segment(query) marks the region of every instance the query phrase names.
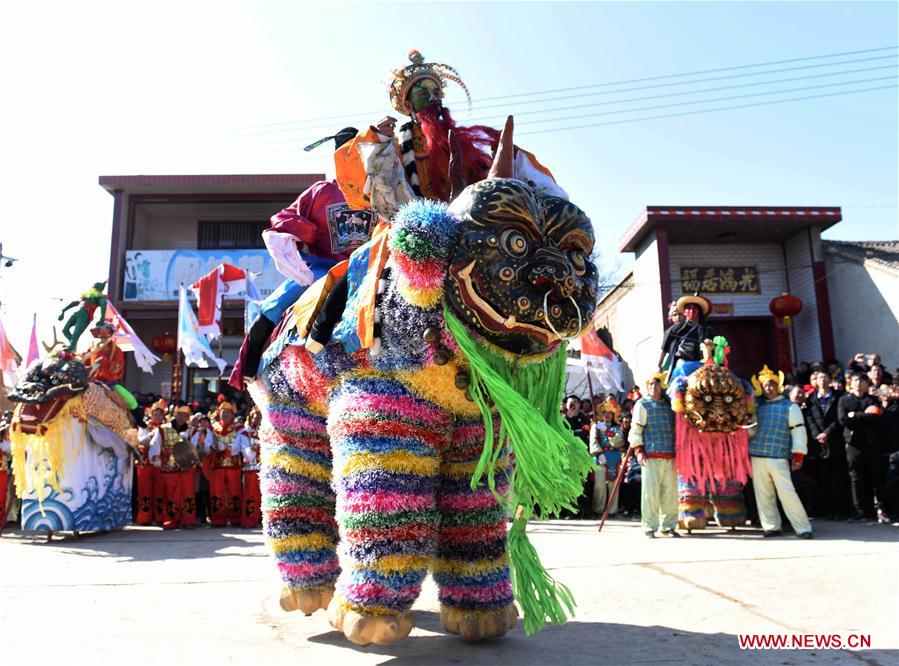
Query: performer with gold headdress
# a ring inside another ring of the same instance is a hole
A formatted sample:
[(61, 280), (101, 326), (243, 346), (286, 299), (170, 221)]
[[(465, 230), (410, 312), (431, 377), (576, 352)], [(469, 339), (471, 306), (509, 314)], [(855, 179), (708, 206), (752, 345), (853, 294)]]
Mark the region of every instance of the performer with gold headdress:
[(219, 403), (212, 420), (213, 442), (206, 442), (207, 452), (202, 468), (209, 482), (210, 488), (210, 522), (212, 526), (239, 526), (241, 521), (241, 505), (242, 458), (241, 451), (247, 446), (243, 428), (235, 424), (236, 407), (233, 403), (226, 401), (223, 396), (219, 396)]
[(260, 456), (261, 443), (259, 439), (258, 430), (261, 420), (261, 411), (255, 406), (250, 409), (246, 420), (244, 444), (242, 452), (244, 461), (243, 472), (243, 492), (241, 506), (241, 527), (252, 528), (258, 527), (262, 523), (261, 508), (261, 491), (259, 479), (259, 473), (261, 461)]
[(668, 536), (679, 536), (675, 530), (678, 519), (678, 488), (675, 461), (675, 441), (674, 414), (664, 392), (664, 373), (658, 373), (646, 380), (648, 395), (639, 399), (634, 405), (631, 427), (628, 440), (642, 469), (641, 488), (641, 519), (645, 535), (651, 539), (661, 527), (661, 533)]
[(763, 396), (757, 407), (757, 427), (750, 431), (749, 451), (752, 469), (754, 493), (765, 538), (782, 535), (780, 512), (776, 504), (779, 499), (786, 515), (797, 536), (804, 539), (812, 539), (812, 529), (805, 510), (795, 490), (790, 471), (799, 469), (807, 452), (807, 438), (803, 415), (799, 406), (786, 398), (783, 392), (783, 371), (775, 373), (766, 366), (751, 379), (757, 396)]
[[(390, 102), (397, 112), (410, 118), (394, 136), (396, 119), (387, 116), (338, 149), (335, 155), (338, 182), (350, 206), (356, 208), (371, 206), (387, 218), (401, 205), (416, 197), (449, 201), (453, 187), (449, 175), (450, 130), (458, 141), (462, 159), (462, 175), (465, 183), (472, 183), (486, 178), (501, 134), (496, 129), (482, 125), (458, 126), (444, 103), (444, 89), (450, 81), (459, 85), (470, 100), (467, 88), (455, 69), (443, 63), (427, 63), (421, 53), (414, 49), (409, 54), (410, 64), (394, 71), (389, 85)], [(567, 198), (550, 173), (532, 154), (515, 147), (512, 176), (527, 183), (538, 193)]]
[(612, 503), (608, 514), (613, 515), (618, 512), (618, 496), (611, 497), (611, 492), (618, 474), (624, 446), (624, 441), (620, 428), (620, 418), (621, 408), (612, 397), (608, 397), (600, 406), (600, 421), (591, 427), (589, 451), (594, 457), (596, 465), (593, 488), (592, 509), (595, 514), (601, 514), (608, 500)]
[(145, 410), (150, 419), (146, 425), (138, 429), (138, 443), (136, 465), (136, 487), (137, 503), (134, 521), (139, 525), (151, 525), (155, 522), (161, 524), (164, 520), (164, 502), (159, 485), (159, 469), (153, 465), (150, 459), (150, 444), (157, 430), (164, 424), (166, 404), (164, 400), (160, 399)]
[(164, 498), (163, 518), (162, 525), (164, 529), (183, 527), (191, 527), (196, 525), (195, 479), (198, 460), (187, 437), (191, 409), (186, 404), (175, 408), (173, 422), (165, 423), (155, 430), (150, 443), (150, 460), (159, 471), (160, 495)]

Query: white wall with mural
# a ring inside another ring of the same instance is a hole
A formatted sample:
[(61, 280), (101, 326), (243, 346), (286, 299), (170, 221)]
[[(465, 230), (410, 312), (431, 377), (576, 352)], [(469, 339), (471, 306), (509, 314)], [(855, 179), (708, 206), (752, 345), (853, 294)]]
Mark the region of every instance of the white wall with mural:
[[(177, 301), (180, 284), (190, 285), (220, 264), (225, 263), (240, 267), (259, 276), (253, 280), (261, 296), (268, 296), (284, 279), (277, 270), (266, 249), (233, 250), (134, 250), (126, 252), (123, 297), (124, 301)], [(233, 294), (233, 298), (243, 298), (244, 291)]]

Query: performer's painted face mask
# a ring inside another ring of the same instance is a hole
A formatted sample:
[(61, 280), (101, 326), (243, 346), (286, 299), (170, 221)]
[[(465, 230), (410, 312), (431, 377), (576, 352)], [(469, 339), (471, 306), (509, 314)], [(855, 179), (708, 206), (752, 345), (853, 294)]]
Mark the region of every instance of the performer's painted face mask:
[(589, 258), (593, 250), (594, 236), (591, 221), (578, 207), (561, 198), (537, 196), (528, 185), (515, 179), (492, 178), (469, 186), (451, 205), (451, 210), (462, 219), (462, 229), (450, 268), (449, 301), (461, 318), (496, 344), (510, 351), (529, 354), (544, 351), (563, 338), (578, 336), (591, 321), (596, 304), (597, 270)]
[(413, 111), (418, 112), (432, 104), (438, 104), (442, 103), (443, 94), (440, 84), (431, 79), (425, 78), (413, 85), (410, 89), (406, 99), (411, 106)]

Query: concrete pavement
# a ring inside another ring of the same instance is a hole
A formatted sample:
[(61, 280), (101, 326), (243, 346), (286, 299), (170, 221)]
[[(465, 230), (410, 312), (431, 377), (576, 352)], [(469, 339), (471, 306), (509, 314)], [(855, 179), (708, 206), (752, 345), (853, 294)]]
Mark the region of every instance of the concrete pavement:
[[(576, 593), (578, 616), (564, 625), (551, 627), (536, 636), (525, 637), (520, 624), (503, 640), (471, 645), (443, 632), (439, 619), (436, 588), (429, 578), (414, 609), (417, 625), (408, 639), (390, 647), (357, 648), (330, 627), (322, 611), (308, 618), (280, 611), (276, 570), (264, 551), (260, 531), (200, 528), (188, 531), (163, 532), (154, 528), (131, 528), (115, 533), (54, 539), (51, 543), (32, 535), (5, 532), (0, 539), (0, 664), (286, 664), (713, 664), (760, 663), (889, 664), (899, 660), (899, 565), (896, 528), (815, 521), (815, 540), (761, 539), (761, 530), (710, 530), (679, 539), (645, 539), (637, 522), (610, 521), (599, 535), (594, 521), (551, 521), (528, 528), (546, 566)], [(873, 650), (740, 651), (737, 636), (742, 633), (871, 635)]]

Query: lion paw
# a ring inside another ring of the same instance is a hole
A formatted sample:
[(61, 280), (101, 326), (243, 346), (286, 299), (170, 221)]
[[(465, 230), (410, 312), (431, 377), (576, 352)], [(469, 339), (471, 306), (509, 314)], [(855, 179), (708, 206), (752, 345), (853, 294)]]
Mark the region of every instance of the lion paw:
[(441, 623), (448, 632), (459, 635), (467, 641), (473, 642), (491, 638), (498, 638), (503, 636), (514, 627), (519, 613), (513, 603), (505, 607), (493, 611), (469, 613), (460, 612), (442, 605), (440, 611)]
[(373, 643), (377, 645), (386, 646), (407, 637), (415, 625), (410, 611), (396, 615), (365, 615), (335, 602), (328, 608), (330, 624), (336, 629), (344, 634), (351, 642), (363, 646)]
[(299, 610), (303, 612), (305, 616), (309, 616), (317, 610), (327, 608), (334, 593), (334, 587), (329, 587), (302, 589), (292, 589), (285, 587), (281, 590), (280, 605), (282, 609), (289, 612)]

